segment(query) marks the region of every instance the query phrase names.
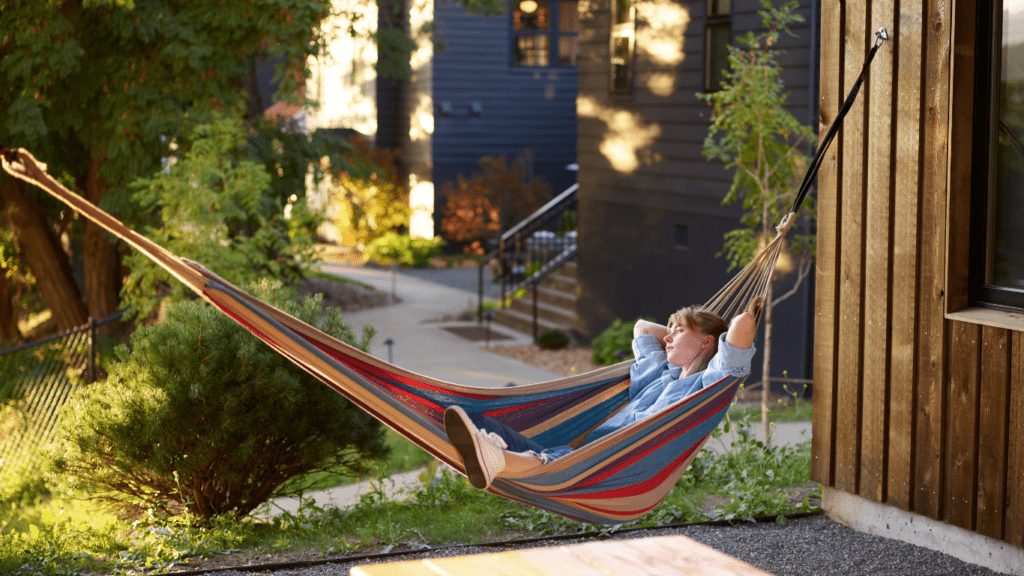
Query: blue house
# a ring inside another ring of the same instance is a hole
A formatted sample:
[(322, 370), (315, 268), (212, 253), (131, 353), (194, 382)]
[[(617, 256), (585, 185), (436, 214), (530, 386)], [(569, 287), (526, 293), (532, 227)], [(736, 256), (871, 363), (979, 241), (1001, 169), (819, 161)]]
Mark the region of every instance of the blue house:
[[(313, 73), (306, 92), (320, 103), (320, 108), (310, 111), (306, 122), (311, 129), (353, 129), (371, 137), (378, 147), (400, 148), (410, 180), (414, 211), (412, 234), (430, 236), (438, 234), (444, 200), (436, 197), (444, 184), (478, 172), (480, 158), (501, 155), (524, 164), (528, 175), (543, 177), (558, 192), (575, 183), (575, 172), (566, 168), (576, 162), (577, 123), (576, 114), (578, 44), (577, 1), (524, 0), (502, 15), (468, 15), (461, 4), (424, 0), (406, 5), (399, 24), (393, 14), (377, 13), (377, 4), (353, 1), (351, 7), (367, 15), (354, 24), (364, 35), (337, 34), (329, 46), (330, 57), (311, 65)], [(366, 37), (377, 27), (400, 25), (417, 41), (410, 60), (411, 76), (407, 81), (376, 75), (377, 45)], [(426, 24), (434, 33), (423, 32)]]

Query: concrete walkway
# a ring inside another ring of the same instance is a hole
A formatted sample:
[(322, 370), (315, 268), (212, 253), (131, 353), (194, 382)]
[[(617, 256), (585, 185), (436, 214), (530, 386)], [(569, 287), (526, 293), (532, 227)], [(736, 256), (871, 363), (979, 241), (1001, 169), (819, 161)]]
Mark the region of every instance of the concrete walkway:
[[(451, 286), (475, 286), (476, 268), (433, 269), (429, 274), (402, 273), (390, 270), (332, 264), (322, 264), (323, 271), (368, 284), (384, 292), (397, 295), (401, 303), (347, 314), (344, 319), (360, 330), (363, 324), (374, 324), (378, 333), (371, 343), (370, 352), (376, 357), (387, 360), (398, 366), (445, 381), (481, 387), (498, 387), (539, 382), (560, 378), (557, 374), (487, 351), (485, 342), (465, 339), (445, 329), (449, 327), (474, 327), (476, 322), (443, 320), (456, 317), (468, 310), (476, 310), (477, 293)], [(358, 502), (360, 496), (374, 488), (370, 481), (306, 495), (320, 506), (348, 507)], [(792, 445), (810, 439), (810, 423), (779, 423), (772, 443)], [(421, 469), (387, 478), (382, 487), (389, 497), (397, 497), (420, 484)], [(500, 345), (532, 343), (532, 337), (495, 325), (492, 332), (507, 338)], [(299, 504), (297, 497), (275, 500), (271, 515), (297, 511)], [(729, 438), (720, 441), (710, 441), (707, 448), (721, 452), (728, 448)], [(760, 423), (754, 426), (755, 436), (763, 440)], [(494, 285), (486, 285), (487, 296), (493, 297)], [(389, 338), (394, 342), (390, 349), (385, 343)]]

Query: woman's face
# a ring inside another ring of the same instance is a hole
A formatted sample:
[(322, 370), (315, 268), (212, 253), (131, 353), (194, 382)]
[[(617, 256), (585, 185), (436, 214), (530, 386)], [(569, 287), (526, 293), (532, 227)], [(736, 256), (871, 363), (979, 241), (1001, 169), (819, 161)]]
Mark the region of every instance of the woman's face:
[(668, 332), (663, 340), (665, 347), (668, 363), (687, 369), (698, 358), (703, 356), (713, 345), (713, 336), (704, 334), (697, 330), (689, 328), (685, 323), (676, 324), (671, 322)]

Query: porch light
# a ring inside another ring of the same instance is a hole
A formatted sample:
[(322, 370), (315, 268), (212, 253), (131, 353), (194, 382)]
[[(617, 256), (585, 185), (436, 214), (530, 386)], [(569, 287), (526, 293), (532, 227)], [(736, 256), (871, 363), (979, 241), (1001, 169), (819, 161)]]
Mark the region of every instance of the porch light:
[(522, 0), (519, 4), (519, 8), (523, 13), (531, 14), (536, 11), (538, 7), (538, 3), (534, 0)]

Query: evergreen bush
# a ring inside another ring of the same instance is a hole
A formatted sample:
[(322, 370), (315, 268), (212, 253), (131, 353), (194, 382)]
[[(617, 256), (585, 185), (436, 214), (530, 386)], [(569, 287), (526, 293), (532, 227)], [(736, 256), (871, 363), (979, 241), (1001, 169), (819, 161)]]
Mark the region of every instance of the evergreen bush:
[[(245, 515), (269, 499), (299, 493), (307, 488), (300, 478), (313, 472), (328, 471), (355, 475), (365, 473), (372, 462), (388, 453), (381, 424), (261, 342), (229, 318), (200, 301), (185, 301), (169, 306), (165, 322), (141, 328), (132, 336), (130, 347), (121, 347), (107, 379), (75, 393), (63, 408), (61, 425), (53, 449), (52, 479), (110, 504), (114, 511), (129, 519), (146, 512), (159, 518), (184, 513), (204, 521), (221, 514)], [(336, 308), (323, 309), (319, 296), (300, 302), (284, 294), (279, 283), (265, 281), (251, 287), (253, 294), (365, 351), (374, 330), (366, 325), (359, 340)]]
[(629, 358), (631, 354), (631, 344), (633, 337), (633, 329), (636, 322), (642, 319), (653, 322), (652, 318), (642, 316), (628, 323), (617, 318), (599, 335), (592, 341), (592, 360), (594, 364), (606, 366), (618, 363)]

